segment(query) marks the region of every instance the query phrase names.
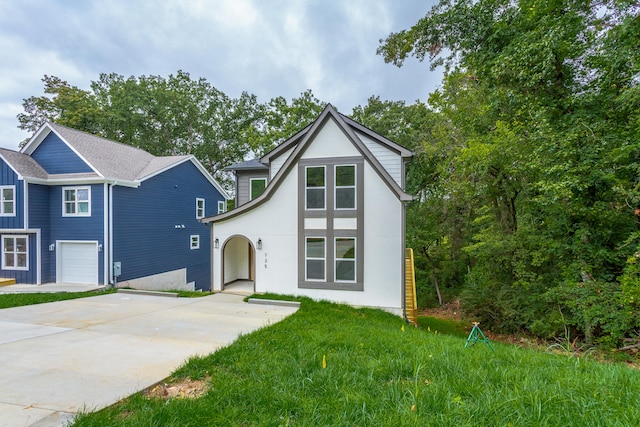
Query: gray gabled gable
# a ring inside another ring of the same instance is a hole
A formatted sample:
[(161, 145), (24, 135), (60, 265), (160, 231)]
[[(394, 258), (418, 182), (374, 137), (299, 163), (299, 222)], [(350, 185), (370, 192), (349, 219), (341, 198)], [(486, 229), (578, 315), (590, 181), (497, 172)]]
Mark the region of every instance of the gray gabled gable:
[[(328, 120), (333, 120), (339, 128), (373, 168), (390, 190), (402, 201), (412, 201), (413, 197), (405, 192), (395, 181), (355, 133), (351, 126), (344, 118), (331, 104), (327, 104), (324, 110), (314, 122), (261, 158), (262, 163), (268, 163), (291, 148), (293, 150), (283, 165), (267, 187), (262, 195), (251, 201), (226, 213), (211, 217), (203, 218), (203, 223), (216, 222), (228, 219), (241, 214), (256, 207), (270, 199), (288, 174), (297, 163), (309, 144), (316, 136)], [(369, 130), (360, 124), (357, 130), (361, 129), (381, 142), (394, 147), (407, 160), (413, 153)]]

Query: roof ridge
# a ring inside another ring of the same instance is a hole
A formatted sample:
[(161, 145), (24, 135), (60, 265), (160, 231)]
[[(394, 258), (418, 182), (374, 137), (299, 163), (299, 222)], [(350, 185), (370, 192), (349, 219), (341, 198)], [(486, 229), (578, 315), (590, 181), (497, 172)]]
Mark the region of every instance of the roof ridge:
[(53, 127), (61, 127), (69, 131), (82, 134), (92, 138), (100, 139), (106, 141), (110, 143), (115, 144), (134, 149), (155, 157), (160, 157), (162, 156), (157, 156), (139, 147), (119, 141), (114, 140), (106, 137), (90, 133), (86, 131), (75, 129), (68, 126), (64, 125), (54, 122), (46, 122)]

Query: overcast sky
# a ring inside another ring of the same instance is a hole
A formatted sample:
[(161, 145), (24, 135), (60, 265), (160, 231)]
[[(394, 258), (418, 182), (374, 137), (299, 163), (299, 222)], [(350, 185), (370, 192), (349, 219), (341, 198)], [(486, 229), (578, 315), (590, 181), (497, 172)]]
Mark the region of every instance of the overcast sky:
[(16, 149), (20, 141), (31, 135), (18, 129), (16, 115), (21, 112), (23, 98), (43, 95), (42, 77), (46, 74), (56, 76), (81, 89), (89, 89), (90, 82), (98, 79), (100, 73), (117, 73), (124, 76), (159, 75), (165, 77), (180, 70), (188, 72), (193, 79), (203, 78), (230, 97), (237, 97), (244, 91), (257, 95), (260, 103), (281, 95), (290, 100), (309, 88), (322, 101), (330, 102), (347, 115), (356, 105), (365, 105), (369, 96), (376, 95), (385, 100), (424, 101), (441, 83), (441, 69), (431, 73), (428, 65), (411, 58), (401, 69), (386, 63), (375, 53), (380, 39), (395, 31), (409, 28), (429, 10), (435, 0), (187, 0), (183, 1), (137, 0), (0, 0), (0, 147)]

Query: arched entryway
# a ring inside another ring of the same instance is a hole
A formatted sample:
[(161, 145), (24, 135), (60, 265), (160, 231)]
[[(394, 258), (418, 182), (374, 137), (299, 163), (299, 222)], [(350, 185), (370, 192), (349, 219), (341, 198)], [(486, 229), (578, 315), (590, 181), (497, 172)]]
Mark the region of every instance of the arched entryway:
[(236, 289), (251, 292), (255, 291), (255, 250), (250, 240), (243, 236), (232, 236), (224, 243), (222, 253), (222, 290)]

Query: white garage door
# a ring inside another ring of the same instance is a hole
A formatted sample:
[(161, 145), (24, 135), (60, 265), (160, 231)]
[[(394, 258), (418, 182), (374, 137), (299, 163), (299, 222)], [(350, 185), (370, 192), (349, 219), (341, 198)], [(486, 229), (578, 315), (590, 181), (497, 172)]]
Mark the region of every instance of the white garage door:
[(98, 251), (97, 242), (58, 242), (57, 247), (57, 283), (63, 283), (98, 284)]

